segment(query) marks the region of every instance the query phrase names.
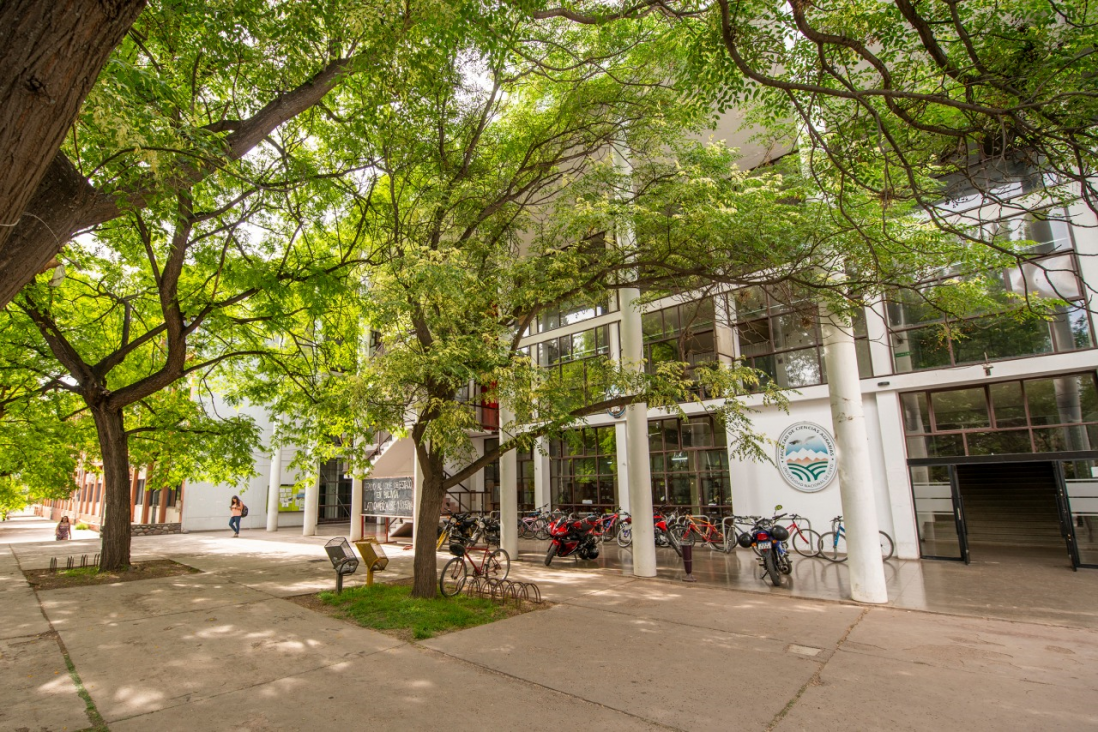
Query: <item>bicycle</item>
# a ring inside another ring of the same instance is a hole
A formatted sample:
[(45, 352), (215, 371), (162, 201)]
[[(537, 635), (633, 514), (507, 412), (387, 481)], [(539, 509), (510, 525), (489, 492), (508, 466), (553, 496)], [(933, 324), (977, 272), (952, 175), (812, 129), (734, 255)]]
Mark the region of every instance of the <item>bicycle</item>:
[(694, 543), (693, 533), (711, 550), (724, 551), (727, 545), (725, 534), (705, 516), (686, 515), (682, 519), (682, 523), (671, 529), (672, 540), (679, 545), (686, 543), (690, 544)]
[(474, 576), (502, 580), (509, 575), (510, 558), (507, 552), (501, 548), (493, 550), (486, 544), (482, 547), (473, 547), (473, 550), (482, 551), (479, 567), (469, 547), (455, 541), (450, 546), (450, 552), (455, 555), (443, 568), (438, 582), (442, 596), (451, 597), (460, 593), (470, 572), (470, 566)]
[[(806, 517), (795, 514), (790, 514), (791, 523), (786, 527), (790, 534), (789, 543), (798, 554), (805, 557), (813, 557), (820, 554), (820, 534), (812, 529), (810, 521)], [(802, 528), (798, 523), (798, 519), (806, 523), (806, 528)]]
[(551, 516), (548, 504), (538, 509), (527, 513), (519, 519), (518, 528), (518, 534), (520, 538), (544, 540), (548, 538), (548, 526)]
[(605, 514), (599, 518), (599, 524), (592, 533), (598, 542), (609, 541), (617, 539), (629, 515), (619, 507), (615, 512), (611, 513)]
[[(833, 562), (845, 562), (848, 557), (846, 542), (846, 534), (843, 522), (843, 516), (834, 517), (831, 522), (833, 530), (822, 535), (819, 541), (819, 553), (825, 558)], [(879, 531), (882, 556), (885, 562), (893, 556), (895, 548), (893, 539), (885, 531)]]

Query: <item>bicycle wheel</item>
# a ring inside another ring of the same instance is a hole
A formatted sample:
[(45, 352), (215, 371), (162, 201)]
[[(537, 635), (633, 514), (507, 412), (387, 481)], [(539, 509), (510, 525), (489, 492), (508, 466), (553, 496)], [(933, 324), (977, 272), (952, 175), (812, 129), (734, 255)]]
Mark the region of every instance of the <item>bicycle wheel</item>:
[(882, 531), (880, 533), (881, 538), (882, 556), (885, 561), (893, 557), (895, 549), (894, 543), (891, 537), (886, 532)]
[(836, 532), (827, 532), (820, 537), (820, 554), (825, 558), (833, 562), (845, 562), (847, 559), (847, 548), (845, 534), (836, 534)]
[(627, 526), (624, 526), (619, 529), (618, 535), (616, 539), (618, 545), (623, 548), (626, 548), (630, 546), (632, 541), (631, 531), (631, 527)]
[(520, 519), (518, 522), (518, 538), (522, 539), (529, 538), (530, 534), (530, 528), (528, 523), (524, 520)]
[(502, 580), (508, 576), (510, 564), (510, 559), (508, 554), (505, 550), (497, 549), (488, 556), (485, 560), (483, 571), (487, 578)]
[(726, 544), (726, 538), (720, 531), (714, 530), (705, 536), (705, 542), (711, 551), (724, 551)]
[(682, 551), (679, 543), (674, 536), (674, 530), (672, 529), (663, 534), (667, 542), (667, 545), (671, 547), (680, 558), (682, 557)]
[(453, 557), (444, 567), (440, 576), (439, 585), (442, 595), (448, 597), (452, 597), (460, 593), (464, 585), (468, 572), (465, 562), (463, 557)]
[(540, 520), (535, 524), (534, 531), (534, 539), (541, 541), (549, 540), (548, 522), (544, 520)]
[(816, 532), (810, 529), (800, 529), (792, 535), (790, 543), (795, 551), (802, 556), (807, 557), (812, 557), (817, 556), (820, 552), (820, 535)]

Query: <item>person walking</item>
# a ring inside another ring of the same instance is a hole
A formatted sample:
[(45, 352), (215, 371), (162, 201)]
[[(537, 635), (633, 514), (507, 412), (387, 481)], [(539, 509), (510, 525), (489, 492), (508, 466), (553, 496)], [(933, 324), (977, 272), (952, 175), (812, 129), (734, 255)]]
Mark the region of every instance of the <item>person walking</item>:
[(55, 533), (55, 540), (69, 540), (71, 536), (71, 525), (68, 516), (63, 516), (56, 528)]
[(244, 505), (237, 496), (233, 496), (230, 505), (231, 516), (229, 522), (229, 526), (234, 532), (234, 538), (239, 537), (241, 518), (244, 513)]

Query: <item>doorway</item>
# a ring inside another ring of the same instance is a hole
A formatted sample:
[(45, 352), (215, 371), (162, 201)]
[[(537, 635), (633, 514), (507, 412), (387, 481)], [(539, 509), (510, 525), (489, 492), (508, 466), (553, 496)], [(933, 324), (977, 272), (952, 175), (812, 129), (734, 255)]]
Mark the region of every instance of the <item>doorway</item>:
[(1029, 563), (1055, 564), (1061, 562), (1066, 549), (1071, 568), (1098, 567), (1098, 460), (1090, 452), (1078, 455), (1059, 453), (1051, 460), (970, 458), (908, 460), (921, 558), (934, 559), (1001, 561), (1013, 558)]
[(967, 542), (972, 559), (982, 561), (1063, 559), (1065, 548), (1061, 527), (1061, 516), (1057, 498), (1058, 484), (1055, 464), (1051, 462), (1028, 462), (969, 465), (959, 465), (955, 467), (958, 492), (963, 507)]

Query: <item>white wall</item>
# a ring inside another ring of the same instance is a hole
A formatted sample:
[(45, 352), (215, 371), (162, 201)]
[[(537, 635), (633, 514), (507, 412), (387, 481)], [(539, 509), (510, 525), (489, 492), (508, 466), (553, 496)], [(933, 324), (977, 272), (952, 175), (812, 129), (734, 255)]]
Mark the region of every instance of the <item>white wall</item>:
[[(261, 428), (261, 448), (254, 452), (254, 467), (258, 474), (241, 485), (215, 484), (202, 481), (188, 482), (184, 490), (182, 528), (186, 532), (194, 531), (227, 530), (230, 516), (229, 505), (232, 496), (236, 495), (248, 506), (249, 515), (241, 520), (241, 529), (265, 530), (271, 453), (268, 448), (272, 431), (269, 416), (263, 408), (248, 406), (234, 408), (217, 399), (215, 404), (218, 414), (225, 415), (232, 413), (250, 416)], [(294, 483), (298, 478), (297, 474), (288, 467), (295, 454), (292, 449), (283, 449), (282, 454), (282, 484)], [(279, 527), (300, 527), (303, 522), (303, 513), (279, 513)]]

